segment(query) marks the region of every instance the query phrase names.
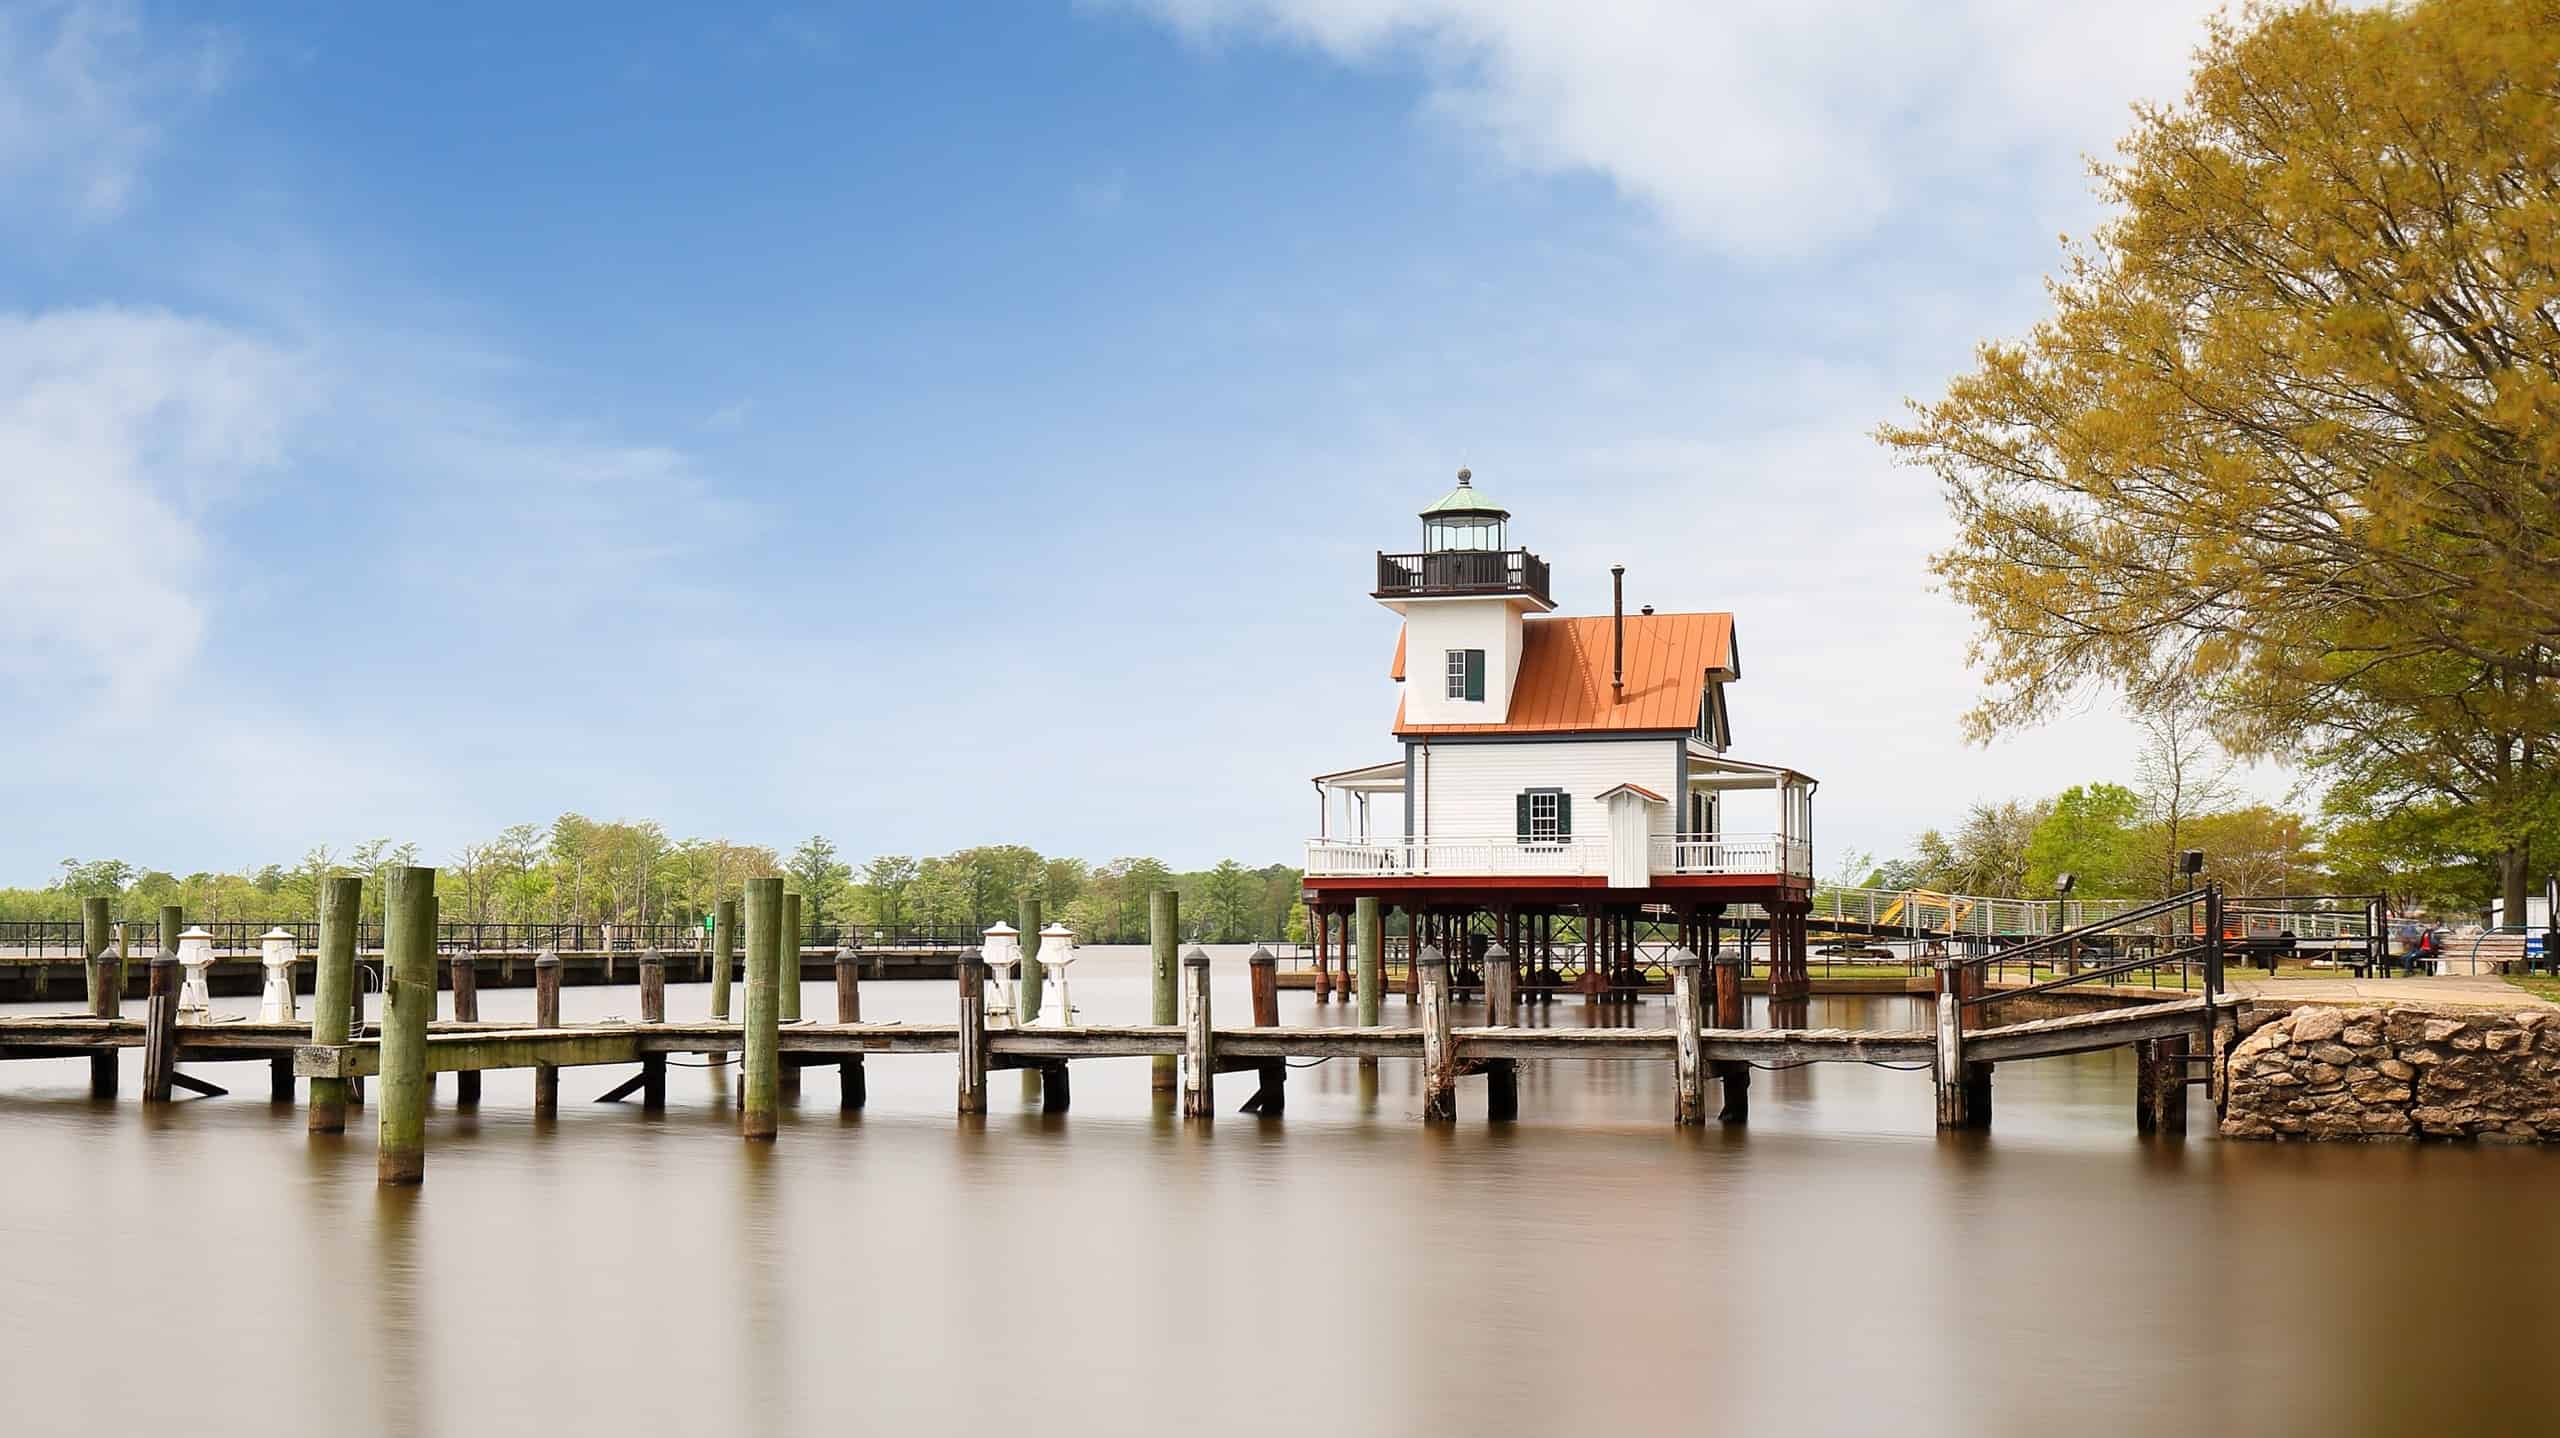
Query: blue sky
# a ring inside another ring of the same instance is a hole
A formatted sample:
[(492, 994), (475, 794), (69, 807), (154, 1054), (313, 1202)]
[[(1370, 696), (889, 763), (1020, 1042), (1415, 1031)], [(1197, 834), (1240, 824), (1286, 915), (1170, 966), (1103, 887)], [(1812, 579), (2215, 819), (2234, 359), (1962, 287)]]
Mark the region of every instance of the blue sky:
[(2108, 710), (1982, 750), (1963, 745), (1965, 624), (1924, 571), (1946, 528), (1930, 481), (1889, 464), (1867, 432), (2037, 312), (2058, 233), (2093, 221), (2081, 156), (2106, 149), (2135, 99), (2175, 94), (2202, 7), (1825, 1), (1736, 18), (1702, 5), (1354, 0), (663, 9), (634, 6), (261, 7), (0, 1), (0, 513), (15, 582), (0, 601), (0, 698), (11, 714), (0, 881), (38, 882), (66, 855), (225, 868), (390, 834), (438, 855), (506, 824), (574, 810), (784, 846), (823, 831), (854, 856), (1009, 840), (1090, 857), (1287, 860), (1314, 820), (1307, 775), (1389, 756), (1391, 617), (1364, 597), (1371, 550), (1405, 544), (1461, 460), (1515, 511), (1514, 536), (1551, 557), (1567, 612), (1604, 609), (1609, 563), (1629, 564), (1630, 603), (1735, 610), (1749, 669), (1733, 700), (1739, 752), (1819, 776), (1823, 846), (1892, 851), (1966, 802), (2124, 773), (2130, 742)]

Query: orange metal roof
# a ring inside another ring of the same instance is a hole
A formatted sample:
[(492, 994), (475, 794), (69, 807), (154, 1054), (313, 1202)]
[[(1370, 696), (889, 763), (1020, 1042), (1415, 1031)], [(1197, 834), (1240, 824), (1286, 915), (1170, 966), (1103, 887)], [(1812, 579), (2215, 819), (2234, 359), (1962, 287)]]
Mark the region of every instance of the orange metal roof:
[[(1400, 704), (1394, 731), (1397, 735), (1688, 730), (1697, 723), (1708, 673), (1733, 668), (1733, 617), (1728, 613), (1627, 615), (1623, 692), (1611, 693), (1612, 617), (1530, 617), (1524, 621), (1523, 654), (1504, 723), (1407, 724)], [(1400, 634), (1396, 670), (1401, 679), (1404, 642)]]
[(1407, 637), (1405, 629), (1400, 626), (1398, 638), (1390, 672), (1391, 679), (1401, 682), (1405, 678), (1406, 652)]

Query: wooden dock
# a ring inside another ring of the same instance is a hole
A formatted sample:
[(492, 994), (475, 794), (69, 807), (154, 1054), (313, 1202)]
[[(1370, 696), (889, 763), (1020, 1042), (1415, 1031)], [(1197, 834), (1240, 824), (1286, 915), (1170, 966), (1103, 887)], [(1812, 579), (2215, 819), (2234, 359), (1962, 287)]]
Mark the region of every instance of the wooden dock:
[[(746, 1004), (743, 1019), (668, 1020), (664, 955), (636, 955), (641, 1021), (567, 1026), (557, 1018), (561, 960), (546, 953), (528, 963), (538, 994), (533, 1024), (434, 1017), (440, 963), (472, 975), (453, 984), (456, 1008), (476, 1014), (476, 962), (437, 955), (419, 912), (432, 912), (432, 870), (396, 875), (383, 1020), (369, 1029), (353, 1022), (353, 929), (329, 916), (353, 911), (353, 891), (325, 894), (319, 962), (322, 1004), (309, 1025), (178, 1021), (174, 946), (148, 964), (149, 1009), (142, 1020), (117, 1015), (110, 953), (92, 955), (90, 1013), (0, 1019), (0, 1060), (90, 1055), (96, 1092), (114, 1094), (116, 1050), (143, 1049), (146, 1103), (224, 1090), (184, 1071), (187, 1065), (266, 1062), (272, 1099), (291, 1102), (296, 1079), (309, 1080), (313, 1131), (342, 1128), (351, 1085), (381, 1079), (382, 1181), (410, 1183), (423, 1176), (428, 1075), (533, 1069), (538, 1112), (556, 1112), (559, 1069), (626, 1066), (639, 1071), (607, 1096), (663, 1106), (669, 1056), (739, 1057), (741, 1135), (770, 1141), (787, 1076), (812, 1065), (840, 1066), (845, 1107), (862, 1106), (868, 1060), (913, 1055), (955, 1056), (957, 1111), (984, 1112), (988, 1071), (1019, 1068), (1038, 1075), (1045, 1110), (1068, 1109), (1071, 1064), (1118, 1058), (1154, 1060), (1188, 1118), (1212, 1117), (1219, 1074), (1255, 1075), (1248, 1113), (1283, 1115), (1291, 1063), (1399, 1059), (1422, 1065), (1425, 1121), (1455, 1120), (1462, 1079), (1482, 1077), (1488, 1118), (1517, 1117), (1520, 1063), (1638, 1060), (1672, 1065), (1675, 1123), (1705, 1123), (1710, 1082), (1721, 1087), (1721, 1121), (1746, 1123), (1751, 1073), (1821, 1063), (1871, 1064), (1932, 1074), (1942, 1128), (1987, 1125), (1994, 1064), (2133, 1045), (2144, 1054), (2136, 1118), (2145, 1130), (2182, 1128), (2190, 1046), (2208, 1052), (2233, 1003), (2198, 994), (2000, 1026), (1967, 1025), (1966, 1010), (2002, 1002), (1962, 960), (1940, 961), (1933, 1028), (1862, 1030), (1746, 1026), (1741, 955), (1673, 953), (1666, 1026), (1523, 1028), (1512, 964), (1485, 965), (1488, 1024), (1454, 1025), (1450, 963), (1429, 947), (1419, 956), (1413, 1025), (1381, 1023), (1375, 929), (1362, 935), (1360, 1023), (1282, 1026), (1275, 959), (1260, 950), (1248, 961), (1253, 1009), (1247, 1025), (1215, 1023), (1206, 953), (1172, 959), (1173, 905), (1163, 896), (1155, 1013), (1176, 1022), (1015, 1028), (988, 1022), (986, 969), (973, 950), (957, 958), (950, 1023), (886, 1023), (861, 1020), (862, 957), (839, 952), (829, 964), (837, 998), (835, 1022), (781, 1022), (787, 985), (780, 960), (788, 911), (777, 880), (750, 881), (744, 911)], [(477, 1082), (465, 1080), (458, 1098), (476, 1102)]]

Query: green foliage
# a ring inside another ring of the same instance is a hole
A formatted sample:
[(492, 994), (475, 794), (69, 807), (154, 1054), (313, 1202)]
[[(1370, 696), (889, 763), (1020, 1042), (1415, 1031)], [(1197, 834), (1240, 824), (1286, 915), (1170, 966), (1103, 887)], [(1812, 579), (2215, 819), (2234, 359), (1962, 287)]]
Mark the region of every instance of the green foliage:
[(2051, 896), (2061, 873), (2075, 876), (2074, 898), (2114, 898), (2144, 896), (2150, 893), (2149, 850), (2142, 833), (2143, 800), (2133, 790), (2110, 782), (2073, 786), (2050, 800), (2043, 818), (2032, 831), (2026, 849), (2025, 894), (2032, 897)]

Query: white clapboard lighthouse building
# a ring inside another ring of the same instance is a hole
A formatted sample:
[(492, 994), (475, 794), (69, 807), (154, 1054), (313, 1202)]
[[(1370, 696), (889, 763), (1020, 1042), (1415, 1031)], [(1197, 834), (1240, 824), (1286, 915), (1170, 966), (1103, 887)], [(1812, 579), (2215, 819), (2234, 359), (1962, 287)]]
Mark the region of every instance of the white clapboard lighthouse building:
[(1650, 926), (1684, 930), (1734, 909), (1780, 938), (1810, 892), (1813, 781), (1790, 768), (1735, 760), (1728, 691), (1743, 675), (1733, 616), (1725, 612), (1625, 613), (1622, 570), (1613, 570), (1613, 612), (1584, 618), (1554, 615), (1546, 561), (1510, 541), (1510, 515), (1460, 469), (1456, 487), (1423, 510), (1420, 550), (1378, 553), (1374, 599), (1403, 618), (1390, 673), (1400, 690), (1392, 731), (1399, 753), (1386, 761), (1318, 776), (1319, 830), (1307, 847), (1305, 890), (1328, 961), (1336, 921), (1361, 897), (1376, 897), (1462, 950), (1500, 937), (1517, 955), (1566, 920), (1570, 970), (1592, 951), (1575, 983), (1617, 982), (1632, 975), (1605, 972), (1612, 951), (1641, 967), (1636, 934)]

